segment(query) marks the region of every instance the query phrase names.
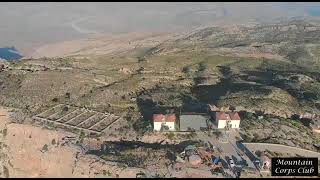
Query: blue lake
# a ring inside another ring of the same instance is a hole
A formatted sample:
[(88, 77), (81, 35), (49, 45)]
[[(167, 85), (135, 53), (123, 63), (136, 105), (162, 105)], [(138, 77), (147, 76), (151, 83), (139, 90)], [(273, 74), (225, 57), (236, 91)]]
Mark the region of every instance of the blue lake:
[(13, 47), (3, 47), (5, 48), (0, 48), (0, 58), (3, 59), (10, 61), (21, 59), (23, 56), (19, 54), (19, 52)]

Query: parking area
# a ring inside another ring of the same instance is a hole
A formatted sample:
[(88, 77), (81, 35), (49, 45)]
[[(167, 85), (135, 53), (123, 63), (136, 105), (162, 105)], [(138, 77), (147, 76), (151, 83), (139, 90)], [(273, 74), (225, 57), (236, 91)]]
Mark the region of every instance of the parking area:
[[(249, 170), (252, 172), (259, 173), (251, 157), (248, 157), (248, 156), (243, 150), (238, 147), (236, 139), (237, 133), (235, 130), (233, 130), (227, 133), (223, 132), (222, 132), (220, 136), (218, 137), (214, 136), (210, 136), (205, 132), (201, 132), (197, 133), (198, 135), (199, 140), (210, 143), (211, 144), (216, 147), (221, 154), (221, 159), (223, 167), (225, 172), (232, 174), (233, 177), (237, 177), (239, 172), (243, 171), (243, 169), (245, 170)], [(230, 159), (231, 161), (234, 165), (230, 165)]]

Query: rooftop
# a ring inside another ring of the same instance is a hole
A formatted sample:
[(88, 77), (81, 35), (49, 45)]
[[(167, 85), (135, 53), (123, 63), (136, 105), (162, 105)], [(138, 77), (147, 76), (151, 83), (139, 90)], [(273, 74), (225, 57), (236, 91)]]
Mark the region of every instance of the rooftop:
[(231, 120), (240, 120), (240, 117), (238, 113), (236, 112), (230, 112), (229, 115)]
[(207, 128), (207, 120), (211, 119), (208, 117), (210, 116), (199, 114), (185, 114), (180, 116), (180, 130), (183, 131), (190, 131), (191, 129), (197, 131), (201, 130), (201, 128)]
[(240, 120), (240, 117), (238, 113), (236, 112), (224, 113), (226, 112), (216, 112), (215, 115), (215, 120)]
[(165, 115), (161, 114), (154, 114), (153, 117), (153, 121), (156, 122), (174, 122), (176, 121), (176, 117), (175, 114), (169, 114)]

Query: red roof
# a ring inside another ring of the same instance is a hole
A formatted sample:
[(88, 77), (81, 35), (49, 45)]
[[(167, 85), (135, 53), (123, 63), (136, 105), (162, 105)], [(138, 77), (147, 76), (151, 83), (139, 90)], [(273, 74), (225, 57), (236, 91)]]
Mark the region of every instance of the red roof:
[(175, 114), (167, 114), (166, 117), (166, 122), (175, 122), (176, 121), (176, 117)]
[(229, 115), (232, 121), (233, 120), (240, 120), (240, 117), (238, 113), (236, 112), (230, 112)]
[(163, 114), (154, 114), (153, 117), (153, 121), (156, 122), (160, 122), (164, 121), (165, 117)]
[(223, 112), (216, 112), (215, 115), (215, 119), (218, 120), (230, 120), (230, 116), (227, 114)]
[(222, 112), (216, 112), (215, 115), (215, 119), (218, 120), (240, 120), (240, 117), (237, 112), (233, 112), (226, 114), (228, 113)]
[(176, 121), (176, 117), (175, 114), (169, 114), (165, 115), (161, 114), (154, 114), (153, 117), (153, 121), (156, 122), (174, 122)]

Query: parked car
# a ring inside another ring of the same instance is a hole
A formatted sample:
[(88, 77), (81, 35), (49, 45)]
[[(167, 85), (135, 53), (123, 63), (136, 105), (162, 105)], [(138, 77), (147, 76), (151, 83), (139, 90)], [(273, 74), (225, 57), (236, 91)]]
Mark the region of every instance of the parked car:
[(229, 164), (231, 168), (235, 167), (234, 161), (231, 159), (229, 159)]

